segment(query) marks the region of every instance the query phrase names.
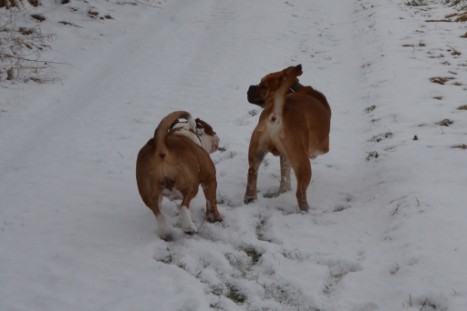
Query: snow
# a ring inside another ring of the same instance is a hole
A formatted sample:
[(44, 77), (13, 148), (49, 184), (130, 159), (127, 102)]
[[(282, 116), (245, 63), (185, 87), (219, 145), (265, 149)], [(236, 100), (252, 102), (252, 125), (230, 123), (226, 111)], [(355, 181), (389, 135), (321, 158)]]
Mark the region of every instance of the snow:
[[(246, 1), (122, 0), (95, 1), (73, 0), (63, 6), (57, 1), (43, 1), (43, 6), (16, 12), (17, 26), (39, 27), (48, 45), (34, 56), (49, 63), (38, 75), (48, 83), (18, 80), (8, 81), (2, 72), (0, 89), (0, 310), (353, 310), (467, 310), (467, 229), (465, 149), (452, 147), (467, 144), (467, 112), (457, 108), (466, 104), (467, 70), (466, 22), (439, 22), (465, 5), (465, 1), (455, 6), (440, 1), (370, 0), (341, 1), (329, 0)], [(246, 101), (246, 89), (266, 74), (300, 62), (303, 66), (302, 83), (311, 85), (326, 94), (333, 111), (330, 152), (313, 160), (313, 184), (307, 189), (311, 212), (300, 214), (293, 191), (274, 198), (279, 183), (279, 159), (269, 154), (260, 168), (258, 201), (245, 206), (243, 199), (246, 184), (248, 143), (260, 110)], [(186, 110), (210, 123), (221, 139), (221, 150), (211, 155), (217, 169), (219, 209), (225, 221), (213, 224), (204, 221), (204, 199), (201, 191), (190, 208), (198, 233), (192, 236), (182, 234), (177, 202), (163, 201), (163, 211), (176, 233), (173, 242), (157, 238), (155, 218), (139, 197), (135, 177), (136, 154), (153, 133), (160, 119), (173, 110)], [(8, 24), (9, 12), (0, 8), (0, 25)], [(47, 17), (42, 24), (28, 17), (35, 12)], [(451, 77), (444, 85), (431, 82), (430, 78)], [(453, 121), (448, 127), (436, 124), (445, 119)], [(100, 14), (95, 19), (88, 15), (89, 9)]]

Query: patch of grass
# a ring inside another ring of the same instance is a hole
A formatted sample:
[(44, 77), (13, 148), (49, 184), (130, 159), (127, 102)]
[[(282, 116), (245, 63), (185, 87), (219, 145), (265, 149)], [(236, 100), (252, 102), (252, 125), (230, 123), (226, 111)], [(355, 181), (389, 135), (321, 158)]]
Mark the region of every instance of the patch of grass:
[(99, 12), (93, 9), (89, 9), (87, 13), (90, 18), (97, 18), (99, 14)]
[(467, 144), (458, 144), (460, 145), (455, 145), (451, 147), (454, 148), (466, 150), (467, 148)]
[(415, 307), (416, 308), (421, 311), (432, 311), (437, 310), (446, 311), (449, 309), (444, 304), (440, 304), (436, 302), (436, 299), (432, 299), (429, 297), (425, 297), (413, 298), (412, 295), (409, 295), (409, 299), (407, 305), (411, 308)]
[(461, 12), (457, 13), (454, 13), (446, 15), (444, 19), (434, 19), (426, 20), (426, 22), (444, 22), (448, 23), (457, 22), (463, 23), (461, 22), (467, 22), (467, 12)]
[(451, 53), (451, 55), (455, 57), (456, 56), (460, 56), (462, 53), (454, 48), (449, 46), (449, 49), (447, 51)]
[(81, 27), (73, 23), (65, 21), (58, 21), (58, 23), (59, 23), (66, 26), (71, 26), (79, 28), (81, 28)]
[(430, 78), (430, 80), (433, 84), (434, 83), (438, 84), (443, 85), (447, 82), (456, 78), (453, 77), (434, 77)]
[(155, 256), (154, 259), (159, 262), (166, 264), (172, 264), (174, 259), (172, 254), (170, 252), (168, 248), (167, 250), (167, 254), (165, 254), (165, 256), (159, 258)]
[(265, 233), (267, 225), (268, 225), (267, 222), (268, 219), (260, 214), (259, 217), (259, 219), (256, 225), (256, 233), (258, 240), (269, 242), (273, 242), (270, 240), (265, 238)]
[(408, 6), (412, 6), (416, 7), (421, 6), (426, 6), (427, 4), (426, 0), (410, 0), (412, 1), (408, 1), (404, 3)]
[(247, 255), (251, 260), (251, 264), (254, 265), (258, 263), (263, 254), (256, 249), (252, 246), (248, 246), (242, 249)]
[(226, 283), (227, 290), (226, 297), (238, 304), (242, 304), (247, 301), (247, 296), (238, 289), (238, 287), (233, 284), (228, 283), (227, 285)]
[[(297, 307), (292, 310), (303, 310), (299, 307), (300, 303), (298, 298), (303, 294), (299, 289), (291, 287), (291, 284), (281, 284), (275, 283), (273, 284), (269, 284), (264, 286), (265, 290), (265, 296), (269, 299), (273, 299), (282, 305), (293, 307)], [(289, 308), (284, 308), (284, 310), (289, 310)]]
[(298, 249), (293, 249), (289, 251), (284, 249), (281, 253), (284, 257), (288, 259), (297, 261), (299, 262), (303, 262), (304, 259), (303, 256), (302, 252)]
[(375, 110), (376, 108), (376, 106), (374, 105), (367, 107), (365, 110), (366, 113), (369, 113)]
[(377, 151), (371, 151), (373, 152), (368, 152), (368, 154), (366, 160), (369, 161), (373, 159), (377, 159), (379, 156), (379, 155)]
[(371, 142), (380, 142), (385, 139), (391, 138), (393, 137), (393, 133), (391, 132), (387, 132), (375, 136), (370, 139)]
[(447, 127), (455, 123), (453, 122), (455, 121), (453, 121), (449, 119), (444, 119), (438, 122), (435, 123), (440, 126), (445, 126)]
[(460, 106), (456, 109), (461, 110), (467, 110), (467, 105), (463, 105), (461, 106)]
[(458, 22), (466, 22), (467, 20), (467, 12), (462, 12), (464, 13), (457, 14), (457, 16), (455, 20), (453, 21)]
[(34, 19), (40, 22), (42, 22), (46, 20), (45, 16), (41, 14), (31, 14), (30, 16)]

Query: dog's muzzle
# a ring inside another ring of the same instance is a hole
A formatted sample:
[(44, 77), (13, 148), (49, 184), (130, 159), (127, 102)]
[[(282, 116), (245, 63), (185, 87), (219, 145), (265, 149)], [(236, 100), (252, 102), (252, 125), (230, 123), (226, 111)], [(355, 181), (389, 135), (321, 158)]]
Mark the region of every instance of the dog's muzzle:
[(265, 106), (264, 105), (264, 100), (261, 98), (260, 93), (259, 86), (257, 85), (250, 85), (250, 86), (247, 92), (247, 99), (249, 103), (257, 105), (261, 107)]

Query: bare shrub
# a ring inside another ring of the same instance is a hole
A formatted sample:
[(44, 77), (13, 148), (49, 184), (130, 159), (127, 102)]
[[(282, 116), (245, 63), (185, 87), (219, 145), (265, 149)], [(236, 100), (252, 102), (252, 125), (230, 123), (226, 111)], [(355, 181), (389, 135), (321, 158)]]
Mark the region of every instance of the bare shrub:
[(0, 8), (2, 8), (4, 7), (8, 9), (16, 7), (20, 7), (24, 6), (24, 3), (27, 3), (35, 7), (42, 5), (40, 4), (42, 3), (38, 0), (0, 0)]
[(453, 124), (454, 124), (454, 121), (453, 121), (449, 119), (444, 119), (438, 122), (436, 122), (437, 125), (442, 126), (448, 127)]
[(39, 26), (28, 27), (23, 25), (17, 25), (24, 20), (27, 13), (20, 9), (15, 10), (11, 9), (4, 14), (0, 20), (0, 80), (19, 81), (26, 82), (30, 80), (42, 83), (53, 81), (53, 77), (51, 63), (40, 60), (41, 52), (51, 47), (47, 43), (54, 38), (50, 35), (43, 35)]
[(427, 5), (426, 0), (411, 0), (404, 3), (408, 6), (425, 6)]

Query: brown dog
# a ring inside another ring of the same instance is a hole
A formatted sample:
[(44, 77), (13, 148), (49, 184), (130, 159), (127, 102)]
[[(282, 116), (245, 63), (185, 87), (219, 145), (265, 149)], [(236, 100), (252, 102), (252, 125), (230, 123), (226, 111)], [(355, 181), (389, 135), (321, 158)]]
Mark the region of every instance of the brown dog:
[(258, 168), (264, 157), (268, 152), (281, 156), (281, 177), (279, 193), (290, 190), (290, 164), (294, 170), (297, 181), (297, 189), (296, 196), (300, 210), (305, 211), (309, 209), (306, 195), (306, 191), (311, 181), (312, 172), (310, 158), (329, 152), (329, 138), (331, 111), (330, 107), (324, 95), (310, 87), (295, 88), (300, 85), (297, 77), (302, 74), (302, 65), (287, 68), (281, 71), (269, 74), (262, 78), (260, 84), (250, 86), (247, 94), (249, 102), (260, 106), (264, 108), (261, 114), (257, 125), (252, 134), (250, 142), (248, 158), (249, 162), (248, 178), (246, 191), (244, 199), (247, 204), (257, 198), (257, 178)]
[[(189, 209), (190, 202), (196, 195), (201, 184), (206, 200), (206, 217), (209, 222), (221, 221), (222, 218), (217, 208), (216, 195), (217, 184), (215, 167), (208, 153), (214, 151), (211, 145), (207, 151), (200, 146), (199, 137), (195, 138), (186, 133), (179, 127), (174, 127), (180, 118), (186, 119), (191, 130), (196, 131), (196, 124), (189, 113), (184, 111), (176, 111), (163, 118), (156, 130), (154, 136), (138, 153), (136, 168), (136, 175), (139, 192), (144, 202), (155, 214), (158, 225), (158, 235), (163, 239), (169, 238), (169, 232), (164, 215), (160, 212), (160, 204), (164, 196), (170, 199), (182, 199), (181, 206), (181, 218), (183, 230), (187, 233), (195, 233), (196, 229), (192, 221)], [(218, 138), (209, 126), (215, 141), (215, 148), (217, 150)]]

